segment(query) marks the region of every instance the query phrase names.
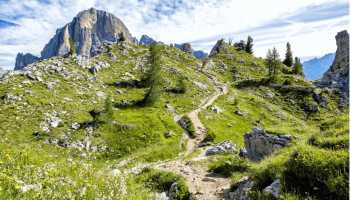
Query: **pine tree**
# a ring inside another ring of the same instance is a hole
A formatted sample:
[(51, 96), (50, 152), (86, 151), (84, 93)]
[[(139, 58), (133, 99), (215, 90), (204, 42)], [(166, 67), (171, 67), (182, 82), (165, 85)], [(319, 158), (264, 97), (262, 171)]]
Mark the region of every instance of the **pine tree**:
[(288, 41), (286, 46), (287, 48), (284, 61), (283, 60), (283, 64), (284, 64), (289, 67), (292, 67), (293, 65), (293, 54), (292, 56), (291, 46), (289, 42)]
[(303, 71), (303, 67), (301, 63), (300, 58), (296, 57), (295, 56), (295, 60), (293, 70), (294, 74), (301, 75), (303, 76), (304, 75)]
[(237, 50), (241, 51), (244, 51), (246, 47), (246, 44), (244, 40), (239, 41), (241, 42), (235, 43), (234, 42), (234, 46)]
[(253, 38), (250, 36), (248, 36), (246, 45), (245, 46), (245, 51), (250, 54), (253, 54)]
[(161, 92), (160, 73), (161, 68), (160, 63), (160, 51), (159, 47), (155, 44), (150, 46), (151, 58), (151, 64), (152, 62), (151, 69), (148, 71), (147, 76), (148, 76), (145, 81), (146, 82), (146, 86), (150, 87), (145, 96), (142, 102), (143, 105), (153, 105), (159, 97)]
[(273, 81), (275, 80), (278, 74), (278, 70), (280, 63), (279, 55), (277, 49), (274, 47), (271, 51), (269, 48), (267, 55), (266, 60), (269, 71), (269, 78)]

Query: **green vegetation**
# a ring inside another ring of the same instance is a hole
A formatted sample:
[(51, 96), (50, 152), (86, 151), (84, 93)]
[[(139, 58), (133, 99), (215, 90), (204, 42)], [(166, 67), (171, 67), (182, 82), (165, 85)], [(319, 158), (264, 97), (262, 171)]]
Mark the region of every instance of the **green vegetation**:
[(250, 36), (248, 36), (247, 41), (245, 48), (245, 51), (250, 54), (253, 54), (253, 38)]
[(176, 199), (179, 200), (188, 200), (192, 199), (192, 198), (185, 181), (182, 177), (171, 172), (159, 171), (151, 169), (146, 168), (138, 178), (138, 180), (142, 182), (148, 187), (159, 192), (168, 192), (173, 184), (176, 183), (177, 187)]
[[(339, 109), (340, 95), (331, 91), (313, 87), (312, 83), (303, 78), (299, 60), (295, 61), (293, 69), (280, 62), (277, 49), (270, 50), (266, 59), (254, 57), (252, 53), (252, 39), (248, 38), (247, 43), (233, 45), (222, 40), (216, 53), (203, 62), (184, 52), (166, 45), (154, 45), (149, 48), (123, 42), (108, 46), (108, 51), (91, 59), (89, 66), (105, 63), (104, 67), (92, 74), (86, 69), (78, 65), (74, 57), (56, 57), (38, 62), (35, 69), (42, 80), (38, 81), (23, 74), (14, 75), (0, 83), (0, 196), (7, 199), (151, 199), (154, 192), (168, 191), (175, 181), (179, 186), (179, 199), (192, 199), (184, 178), (172, 173), (148, 169), (137, 175), (126, 173), (115, 175), (115, 169), (126, 171), (141, 164), (180, 158), (186, 145), (183, 139), (183, 129), (187, 131), (190, 137), (196, 138), (195, 128), (187, 114), (195, 109), (208, 97), (214, 94), (214, 82), (227, 83), (229, 92), (219, 97), (214, 103), (222, 112), (205, 109), (199, 113), (200, 120), (208, 130), (203, 142), (211, 144), (227, 141), (236, 144), (238, 149), (244, 146), (244, 135), (254, 127), (263, 127), (268, 133), (292, 135), (293, 141), (291, 145), (276, 152), (260, 162), (252, 162), (234, 155), (211, 156), (195, 163), (210, 171), (231, 178), (234, 184), (245, 175), (251, 177), (255, 184), (250, 194), (256, 199), (270, 199), (262, 191), (275, 180), (280, 178), (282, 185), (281, 199), (346, 199), (348, 187), (348, 108)], [(183, 116), (179, 124), (175, 120), (178, 116)], [(61, 71), (49, 67), (61, 66)]]
[(297, 57), (295, 57), (295, 59), (293, 69), (294, 74), (301, 75), (303, 75), (303, 67), (299, 58)]
[(347, 151), (328, 151), (309, 147), (305, 147), (295, 151), (291, 156), (286, 164), (286, 170), (282, 173), (287, 190), (296, 191), (300, 194), (308, 194), (316, 197), (319, 199), (348, 199), (349, 197), (348, 189), (349, 185), (349, 156)]
[(289, 67), (292, 67), (293, 65), (293, 55), (291, 50), (291, 46), (289, 42), (287, 42), (286, 49), (285, 59), (283, 60), (283, 64), (284, 64)]
[(191, 120), (187, 115), (185, 115), (179, 120), (179, 124), (185, 131), (186, 129), (187, 134), (192, 138), (195, 138), (196, 136), (195, 129), (194, 125)]
[(275, 81), (278, 75), (280, 66), (280, 60), (279, 55), (276, 48), (274, 48), (271, 50), (269, 49), (266, 58), (267, 56), (266, 60), (269, 71), (269, 76), (272, 81)]
[(227, 177), (231, 176), (232, 175), (236, 172), (244, 172), (248, 170), (249, 166), (246, 160), (237, 156), (233, 156), (232, 155), (228, 156), (225, 156), (220, 158), (216, 161), (210, 164), (209, 167), (209, 171), (212, 172), (219, 174), (221, 174)]

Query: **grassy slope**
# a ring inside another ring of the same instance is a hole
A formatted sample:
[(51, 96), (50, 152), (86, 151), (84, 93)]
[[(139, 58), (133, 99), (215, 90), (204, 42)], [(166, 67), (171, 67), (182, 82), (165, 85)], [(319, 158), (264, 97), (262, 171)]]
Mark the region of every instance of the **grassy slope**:
[[(115, 159), (122, 159), (131, 155), (134, 160), (133, 164), (143, 161), (152, 161), (168, 159), (177, 156), (182, 149), (181, 142), (182, 130), (173, 119), (173, 113), (166, 110), (165, 103), (173, 106), (178, 114), (188, 112), (197, 106), (202, 98), (206, 96), (212, 91), (213, 87), (206, 76), (197, 72), (196, 67), (200, 64), (198, 60), (174, 48), (166, 47), (161, 47), (161, 73), (163, 86), (175, 86), (180, 76), (186, 76), (185, 84), (187, 88), (192, 88), (184, 94), (177, 94), (162, 92), (161, 96), (154, 106), (150, 107), (119, 109), (113, 109), (113, 120), (119, 123), (133, 128), (122, 130), (116, 129), (110, 130), (103, 124), (99, 126), (89, 138), (91, 145), (102, 146), (107, 146), (108, 150), (102, 153), (96, 153), (44, 144), (47, 138), (57, 138), (61, 139), (68, 136), (68, 141), (72, 142), (86, 139), (87, 132), (83, 129), (74, 130), (70, 128), (73, 122), (83, 123), (90, 122), (95, 119), (88, 113), (93, 110), (103, 111), (106, 97), (109, 96), (113, 103), (125, 100), (139, 100), (143, 97), (147, 88), (117, 88), (112, 84), (117, 81), (124, 81), (126, 76), (131, 76), (133, 80), (139, 80), (144, 71), (149, 68), (149, 48), (138, 46), (129, 46), (123, 48), (115, 44), (110, 50), (118, 59), (114, 62), (107, 53), (94, 58), (90, 63), (109, 62), (110, 68), (103, 69), (96, 74), (96, 80), (92, 80), (93, 76), (88, 70), (78, 66), (71, 58), (54, 58), (43, 61), (37, 65), (45, 83), (58, 82), (50, 92), (44, 83), (31, 80), (25, 76), (19, 75), (12, 76), (9, 80), (0, 84), (0, 132), (1, 136), (0, 147), (1, 156), (0, 169), (0, 196), (10, 198), (59, 198), (63, 197), (74, 198), (118, 197), (119, 193), (118, 178), (110, 177), (109, 170), (117, 163)], [(45, 119), (44, 114), (58, 111), (58, 116), (61, 120), (60, 125), (53, 129), (47, 134), (41, 130), (40, 123)], [(65, 78), (49, 71), (45, 71), (44, 67), (58, 61), (62, 61), (64, 68), (75, 75), (70, 78)], [(135, 199), (144, 198), (147, 193), (134, 184), (130, 183), (129, 190), (136, 190), (129, 193), (127, 197)], [(37, 193), (34, 189), (24, 193), (20, 191), (27, 184), (39, 184), (41, 188)], [(22, 100), (9, 103), (4, 100), (7, 94), (21, 96)], [(204, 90), (195, 85), (193, 80), (208, 85), (208, 89)], [(169, 139), (164, 136), (166, 132), (174, 133)]]
[[(268, 131), (278, 134), (288, 134), (294, 137), (293, 145), (278, 152), (259, 163), (247, 162), (243, 164), (229, 156), (218, 156), (211, 158), (207, 161), (213, 169), (217, 169), (227, 175), (232, 173), (232, 183), (237, 182), (241, 177), (248, 175), (254, 178), (258, 186), (253, 189), (254, 198), (261, 199), (270, 199), (262, 196), (261, 190), (277, 178), (284, 180), (286, 173), (291, 170), (286, 170), (286, 163), (294, 151), (303, 153), (324, 151), (320, 148), (326, 148), (326, 152), (340, 151), (343, 156), (340, 160), (344, 163), (348, 160), (347, 146), (348, 142), (348, 119), (347, 110), (343, 111), (338, 109), (338, 96), (325, 92), (321, 93), (329, 99), (327, 107), (319, 106), (320, 112), (309, 114), (304, 111), (304, 105), (310, 103), (317, 104), (312, 97), (313, 93), (320, 93), (318, 89), (311, 93), (303, 94), (292, 91), (281, 91), (267, 86), (249, 87), (238, 89), (233, 84), (242, 80), (252, 79), (258, 80), (267, 77), (267, 71), (263, 61), (243, 52), (237, 52), (233, 47), (226, 47), (225, 51), (219, 53), (212, 58), (217, 66), (226, 66), (225, 70), (214, 69), (221, 79), (233, 83), (228, 94), (219, 98), (214, 105), (222, 109), (222, 113), (216, 113), (208, 109), (200, 114), (201, 119), (215, 139), (214, 144), (227, 139), (241, 147), (245, 146), (243, 135), (256, 126), (262, 127)], [(308, 87), (312, 85), (301, 77), (287, 73), (289, 68), (283, 67), (284, 74), (280, 72), (277, 83), (282, 84), (288, 79), (288, 85), (304, 87)], [(285, 190), (281, 197), (283, 199), (305, 198), (305, 191), (297, 191), (297, 195), (290, 193), (290, 190), (295, 191), (297, 183), (293, 182), (288, 190)], [(299, 165), (306, 165), (296, 170), (292, 173), (304, 174), (308, 166), (315, 158), (315, 164), (321, 160), (328, 159), (323, 157), (309, 157), (310, 160)], [(348, 175), (347, 170), (341, 172), (332, 166), (328, 166), (343, 179), (339, 180), (347, 180)], [(245, 170), (236, 170), (245, 165), (250, 166)], [(322, 168), (318, 168), (314, 173), (323, 173)], [(315, 147), (309, 148), (311, 138)], [(244, 116), (236, 114), (239, 110)], [(301, 175), (299, 181), (306, 179)], [(268, 97), (268, 93), (273, 94), (272, 98)], [(313, 197), (322, 199), (327, 197)], [(309, 183), (316, 182), (311, 179)], [(331, 162), (324, 165), (332, 165)], [(334, 147), (338, 149), (333, 151)]]
[[(140, 80), (145, 71), (150, 67), (149, 58), (150, 54), (148, 48), (140, 46), (121, 47), (115, 44), (109, 51), (117, 57), (114, 62), (107, 52), (95, 58), (90, 62), (95, 63), (101, 61), (110, 63), (110, 68), (103, 69), (96, 74), (96, 80), (92, 81), (93, 74), (77, 65), (71, 58), (53, 58), (42, 62), (40, 68), (62, 59), (65, 68), (76, 75), (71, 78), (65, 78), (55, 73), (43, 71), (45, 82), (59, 81), (51, 92), (44, 83), (33, 81), (26, 83), (27, 77), (18, 75), (13, 77), (8, 81), (0, 84), (0, 97), (10, 93), (22, 97), (22, 101), (7, 103), (0, 98), (0, 195), (9, 199), (28, 198), (26, 199), (50, 197), (57, 199), (61, 197), (86, 199), (100, 197), (111, 197), (131, 199), (144, 199), (151, 194), (138, 180), (131, 177), (127, 179), (128, 194), (120, 197), (120, 179), (109, 174), (119, 160), (131, 159), (130, 165), (174, 158), (182, 151), (182, 130), (173, 120), (174, 114), (166, 110), (166, 103), (175, 108), (177, 114), (187, 113), (197, 107), (202, 99), (213, 92), (213, 85), (200, 70), (214, 74), (219, 80), (230, 84), (229, 93), (219, 98), (214, 104), (224, 111), (215, 114), (210, 108), (200, 113), (201, 121), (215, 137), (214, 143), (225, 140), (229, 140), (241, 147), (243, 146), (243, 135), (255, 126), (261, 126), (272, 132), (292, 135), (296, 137), (292, 146), (284, 149), (260, 163), (248, 163), (248, 169), (241, 172), (235, 172), (232, 177), (233, 183), (244, 175), (251, 175), (261, 182), (278, 177), (282, 177), (285, 169), (285, 163), (295, 150), (308, 148), (309, 137), (315, 138), (314, 148), (328, 146), (348, 138), (346, 133), (347, 129), (348, 116), (337, 109), (337, 96), (326, 94), (329, 100), (327, 109), (321, 107), (320, 112), (309, 116), (303, 111), (303, 102), (313, 102), (311, 95), (303, 95), (293, 92), (283, 92), (266, 86), (238, 89), (233, 85), (240, 81), (250, 79), (258, 80), (266, 77), (267, 71), (264, 60), (236, 50), (232, 47), (212, 58), (215, 64), (213, 69), (202, 69), (202, 63), (191, 56), (175, 48), (160, 46), (162, 87), (175, 87), (181, 77), (185, 77), (186, 92), (182, 94), (163, 92), (155, 105), (150, 107), (114, 108), (112, 117), (118, 124), (132, 127), (125, 129), (113, 129), (101, 124), (90, 138), (92, 145), (108, 146), (108, 152), (96, 153), (44, 144), (47, 138), (63, 138), (69, 131), (69, 141), (76, 141), (86, 139), (85, 129), (74, 130), (70, 128), (72, 123), (92, 122), (94, 118), (88, 113), (93, 110), (103, 111), (107, 95), (114, 102), (141, 100), (148, 88), (118, 88), (113, 85), (116, 81), (131, 80)], [(40, 126), (45, 114), (57, 111), (62, 122), (48, 134), (43, 133)], [(289, 84), (309, 87), (310, 83), (300, 77), (286, 73), (281, 73), (277, 82), (282, 84), (288, 80)], [(24, 193), (20, 191), (25, 184), (39, 184), (43, 188), (37, 192), (34, 190)], [(209, 161), (224, 162), (226, 158), (213, 156)], [(197, 83), (207, 84), (208, 89), (201, 89)], [(165, 137), (165, 133), (171, 131), (174, 135), (169, 138)], [(273, 98), (266, 98), (267, 93), (273, 93)], [(329, 119), (341, 115), (336, 122)], [(239, 109), (245, 116), (235, 114)], [(39, 131), (39, 139), (32, 134)], [(327, 133), (328, 140), (323, 136)], [(103, 92), (102, 96), (97, 94)]]

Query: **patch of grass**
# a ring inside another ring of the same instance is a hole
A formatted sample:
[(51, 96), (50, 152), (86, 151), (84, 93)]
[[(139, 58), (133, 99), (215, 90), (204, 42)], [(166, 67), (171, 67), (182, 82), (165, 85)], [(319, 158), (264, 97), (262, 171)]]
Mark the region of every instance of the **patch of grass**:
[(150, 169), (145, 169), (142, 173), (139, 178), (139, 180), (144, 182), (147, 186), (156, 191), (161, 192), (169, 191), (173, 183), (177, 182), (178, 193), (176, 194), (177, 198), (177, 200), (189, 200), (191, 199), (191, 195), (186, 184), (184, 179), (180, 176), (176, 174), (171, 172), (161, 171)]
[(217, 160), (209, 165), (209, 171), (212, 172), (223, 175), (224, 176), (229, 177), (236, 172), (238, 172), (242, 173), (248, 170), (249, 169), (249, 165), (247, 161), (235, 155), (229, 155), (227, 156), (221, 157)]
[(316, 197), (319, 199), (331, 199), (340, 200), (349, 198), (348, 187), (349, 189), (349, 156), (347, 151), (329, 151), (312, 147), (299, 148), (299, 149), (293, 153), (286, 164), (286, 169), (283, 173), (283, 178), (287, 191), (295, 191), (301, 194), (309, 194)]

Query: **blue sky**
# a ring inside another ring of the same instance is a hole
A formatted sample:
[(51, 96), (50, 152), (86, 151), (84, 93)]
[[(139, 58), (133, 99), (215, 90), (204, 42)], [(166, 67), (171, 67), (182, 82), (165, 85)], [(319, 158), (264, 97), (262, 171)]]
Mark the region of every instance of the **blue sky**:
[(15, 57), (18, 52), (30, 52), (36, 55), (40, 55), (40, 51), (54, 34), (56, 29), (71, 21), (79, 11), (93, 7), (111, 12), (122, 20), (127, 26), (133, 35), (139, 38), (143, 33), (166, 43), (172, 43), (191, 42), (195, 48), (209, 51), (218, 39), (222, 38), (231, 39), (237, 41), (251, 35), (255, 41), (255, 54), (259, 56), (265, 56), (267, 49), (276, 46), (282, 56), (284, 52), (286, 41), (290, 41), (295, 55), (306, 58), (321, 55), (335, 51), (336, 47), (334, 37), (337, 32), (349, 28), (349, 4), (347, 0), (266, 0), (262, 1), (254, 0), (134, 0), (27, 0), (20, 1), (16, 0), (0, 0), (0, 67), (9, 69), (13, 68)]

